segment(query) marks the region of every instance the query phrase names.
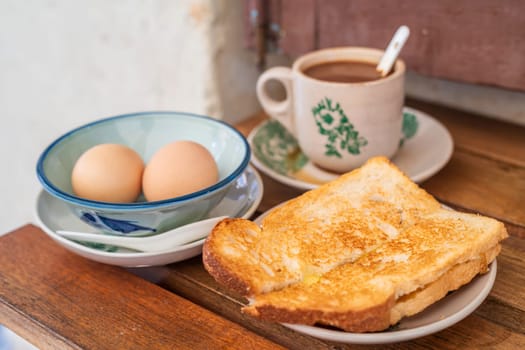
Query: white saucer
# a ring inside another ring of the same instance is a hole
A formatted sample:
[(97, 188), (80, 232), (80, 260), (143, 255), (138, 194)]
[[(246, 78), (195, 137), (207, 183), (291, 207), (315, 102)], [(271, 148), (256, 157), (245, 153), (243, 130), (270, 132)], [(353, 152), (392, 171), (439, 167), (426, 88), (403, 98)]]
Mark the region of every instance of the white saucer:
[[(428, 307), (423, 311), (413, 316), (402, 319), (396, 326), (381, 332), (367, 333), (354, 333), (314, 326), (284, 323), (283, 325), (298, 332), (322, 339), (336, 342), (352, 344), (383, 344), (399, 342), (414, 339), (435, 333), (451, 326), (460, 321), (476, 310), (489, 294), (494, 284), (497, 272), (497, 263), (495, 259), (489, 266), (489, 272), (485, 274), (476, 276), (471, 282), (450, 293), (444, 298)], [(257, 217), (254, 222), (260, 225), (263, 218), (278, 205)]]
[[(309, 160), (302, 152), (295, 138), (290, 134), (276, 120), (267, 120), (254, 129), (248, 136), (248, 140), (252, 149), (252, 163), (265, 174), (282, 183), (300, 189), (307, 190), (315, 188), (321, 184), (334, 179), (339, 175), (319, 168)], [(412, 128), (404, 129), (404, 137), (402, 145), (392, 160), (401, 170), (415, 182), (421, 182), (427, 179), (444, 167), (451, 157), (453, 150), (453, 140), (447, 129), (439, 122), (427, 114), (405, 106), (403, 111), (404, 119)]]
[[(72, 241), (57, 235), (55, 231), (64, 229), (76, 231), (93, 232), (92, 228), (78, 219), (64, 203), (42, 190), (39, 194), (37, 199), (35, 217), (37, 222), (44, 232), (56, 242), (72, 252), (84, 257), (98, 262), (125, 267), (135, 267), (164, 265), (184, 260), (201, 254), (204, 239), (181, 246), (169, 251), (151, 253), (141, 252), (136, 252), (122, 248), (102, 245), (88, 246)], [(255, 211), (260, 203), (263, 193), (263, 184), (259, 174), (253, 167), (249, 166), (244, 173), (238, 178), (219, 205), (211, 211), (208, 217), (223, 216), (249, 218)]]

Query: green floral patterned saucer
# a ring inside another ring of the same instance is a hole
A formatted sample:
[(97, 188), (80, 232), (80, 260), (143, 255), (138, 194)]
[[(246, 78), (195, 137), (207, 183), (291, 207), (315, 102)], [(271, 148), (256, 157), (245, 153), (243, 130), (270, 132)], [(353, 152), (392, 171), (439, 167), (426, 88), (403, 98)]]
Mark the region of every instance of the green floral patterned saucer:
[[(321, 184), (336, 178), (339, 174), (332, 173), (318, 167), (310, 161), (307, 156), (303, 154), (295, 138), (276, 120), (267, 120), (254, 129), (248, 137), (252, 151), (252, 163), (265, 174), (280, 182), (296, 188), (306, 190), (314, 188)], [(391, 160), (415, 182), (422, 182), (440, 170), (450, 159), (453, 149), (453, 140), (447, 129), (439, 122), (430, 116), (422, 112), (405, 106), (403, 113), (403, 137), (400, 141), (400, 149)]]

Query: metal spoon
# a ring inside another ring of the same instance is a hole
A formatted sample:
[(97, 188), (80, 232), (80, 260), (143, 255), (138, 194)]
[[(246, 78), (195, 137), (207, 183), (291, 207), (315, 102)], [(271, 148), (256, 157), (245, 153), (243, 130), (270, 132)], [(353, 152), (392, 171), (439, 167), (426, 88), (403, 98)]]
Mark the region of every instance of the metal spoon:
[(215, 225), (227, 216), (220, 216), (199, 221), (182, 226), (176, 228), (157, 235), (144, 237), (128, 237), (91, 233), (75, 232), (73, 231), (59, 230), (56, 233), (62, 237), (74, 240), (96, 243), (108, 244), (132, 249), (145, 252), (154, 252), (163, 251), (195, 241), (206, 237)]
[(376, 69), (380, 73), (382, 77), (388, 75), (401, 50), (409, 36), (410, 32), (409, 28), (403, 25), (397, 29), (395, 33), (387, 47), (384, 54), (381, 59)]

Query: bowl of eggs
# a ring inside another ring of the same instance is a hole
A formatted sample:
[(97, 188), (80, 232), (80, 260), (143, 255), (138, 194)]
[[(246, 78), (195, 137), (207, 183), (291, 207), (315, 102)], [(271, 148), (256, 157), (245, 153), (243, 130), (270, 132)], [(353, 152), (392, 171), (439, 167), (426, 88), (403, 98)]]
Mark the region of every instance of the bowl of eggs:
[(223, 198), (248, 165), (250, 157), (250, 148), (244, 136), (227, 123), (209, 117), (179, 112), (144, 112), (106, 118), (81, 126), (64, 134), (51, 143), (39, 157), (36, 168), (37, 176), (45, 191), (67, 204), (78, 218), (102, 233), (131, 236), (148, 236), (203, 219)]

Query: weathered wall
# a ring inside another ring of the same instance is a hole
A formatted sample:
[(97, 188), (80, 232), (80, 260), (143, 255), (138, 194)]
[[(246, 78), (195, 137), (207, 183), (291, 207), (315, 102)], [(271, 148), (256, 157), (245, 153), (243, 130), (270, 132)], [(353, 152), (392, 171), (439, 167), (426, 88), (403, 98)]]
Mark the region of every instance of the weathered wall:
[(3, 134), (0, 143), (0, 158), (3, 163), (0, 188), (3, 204), (0, 211), (0, 233), (18, 226), (32, 219), (35, 198), (40, 187), (35, 175), (35, 164), (40, 152), (55, 138), (72, 128), (93, 120), (117, 114), (148, 110), (178, 110), (204, 114), (234, 122), (259, 110), (254, 87), (258, 72), (254, 64), (254, 55), (242, 47), (242, 17), (244, 2), (240, 0), (154, 0), (149, 1), (135, 0), (106, 1), (102, 0), (36, 0), (30, 1), (2, 0), (0, 4), (0, 108)]
[[(525, 18), (522, 14), (525, 7), (525, 3), (515, 0), (444, 0), (440, 1), (418, 0), (249, 0), (250, 9), (261, 13), (265, 40), (278, 50), (292, 58), (315, 49), (338, 46), (362, 46), (385, 48), (396, 29), (403, 24), (410, 28), (411, 34), (401, 54), (407, 65), (409, 72), (406, 88), (407, 95), (413, 97), (462, 109), (483, 115), (525, 125), (525, 40)], [(261, 39), (247, 12), (246, 19), (246, 42), (255, 48)]]

